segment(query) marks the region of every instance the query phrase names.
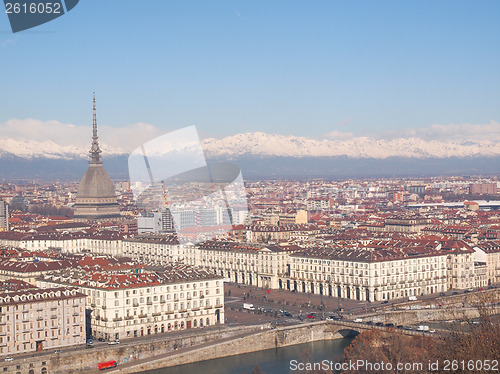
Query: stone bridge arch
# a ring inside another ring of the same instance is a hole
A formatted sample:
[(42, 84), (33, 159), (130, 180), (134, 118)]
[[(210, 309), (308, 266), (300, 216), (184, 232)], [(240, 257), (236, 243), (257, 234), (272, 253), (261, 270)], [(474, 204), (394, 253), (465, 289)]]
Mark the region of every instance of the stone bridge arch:
[(347, 338), (353, 338), (359, 335), (360, 331), (349, 328), (344, 328), (340, 329), (335, 333), (333, 337), (334, 339)]

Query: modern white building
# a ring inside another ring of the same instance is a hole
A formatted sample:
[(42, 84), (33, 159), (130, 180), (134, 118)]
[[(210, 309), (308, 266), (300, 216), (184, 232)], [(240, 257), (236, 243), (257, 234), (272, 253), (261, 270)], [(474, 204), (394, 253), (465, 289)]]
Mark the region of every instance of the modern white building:
[(0, 200), (0, 231), (8, 231), (9, 229), (9, 213), (8, 204), (4, 201)]
[(151, 233), (158, 233), (162, 231), (162, 216), (161, 212), (152, 212), (147, 215), (143, 216), (139, 216), (137, 219), (137, 224), (138, 234)]

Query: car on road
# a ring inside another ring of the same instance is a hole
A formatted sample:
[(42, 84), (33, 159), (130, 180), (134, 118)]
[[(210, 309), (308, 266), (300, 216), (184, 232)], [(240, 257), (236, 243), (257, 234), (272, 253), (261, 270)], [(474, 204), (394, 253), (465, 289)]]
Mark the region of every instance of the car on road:
[(457, 295), (460, 293), (458, 291), (454, 291), (453, 294), (453, 295)]
[(62, 353), (62, 350), (57, 350), (53, 353), (59, 354)]
[(493, 289), (496, 287), (492, 285), (490, 285), (489, 287), (488, 285), (488, 289)]
[(312, 319), (316, 318), (316, 313), (310, 313), (306, 316), (310, 319)]
[(263, 313), (271, 313), (274, 311), (270, 308), (259, 307), (258, 309), (257, 307), (257, 310)]
[(288, 317), (292, 317), (292, 314), (291, 313), (287, 311), (283, 311), (282, 314), (283, 316)]
[(440, 292), (440, 296), (445, 296), (446, 295), (445, 292)]
[(402, 325), (397, 325), (396, 327), (399, 329), (404, 329), (404, 326)]
[(93, 340), (91, 339), (87, 339), (86, 343), (92, 345), (93, 344)]
[(120, 341), (118, 340), (114, 340), (116, 341), (112, 341), (108, 342), (108, 345), (115, 345), (120, 343)]
[(252, 303), (244, 303), (243, 305), (243, 309), (250, 311), (255, 311), (256, 309)]
[(427, 331), (430, 333), (436, 333), (436, 330), (432, 329), (432, 330)]
[(374, 325), (379, 326), (383, 326), (385, 325), (381, 322), (378, 322)]
[(373, 321), (367, 321), (366, 324), (371, 325), (373, 325)]
[(12, 361), (15, 360), (11, 357), (7, 357), (3, 360), (6, 361)]
[(99, 342), (104, 342), (105, 340), (105, 339), (101, 337), (97, 339)]
[(340, 316), (335, 315), (331, 315), (327, 317), (326, 316), (326, 320), (330, 320), (335, 321), (341, 320), (343, 318)]
[(413, 327), (409, 326), (405, 326), (404, 329), (405, 330), (413, 330)]
[(393, 327), (396, 326), (392, 323), (386, 323), (385, 326), (388, 327)]
[(360, 318), (357, 318), (352, 322), (357, 323), (361, 323), (364, 321)]
[(382, 300), (382, 304), (388, 304), (388, 300), (384, 300), (383, 302)]

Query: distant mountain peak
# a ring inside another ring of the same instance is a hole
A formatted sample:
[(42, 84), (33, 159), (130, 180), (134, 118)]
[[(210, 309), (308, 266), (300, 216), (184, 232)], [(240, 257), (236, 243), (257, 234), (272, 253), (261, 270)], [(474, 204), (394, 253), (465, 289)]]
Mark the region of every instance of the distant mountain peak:
[(352, 158), (368, 158), (383, 159), (391, 157), (430, 158), (471, 157), (483, 156), (487, 157), (500, 155), (500, 144), (480, 144), (470, 141), (459, 143), (447, 142), (435, 140), (429, 141), (418, 138), (397, 138), (388, 140), (365, 137), (355, 137), (339, 140), (323, 139), (319, 140), (304, 137), (269, 134), (261, 132), (250, 132), (225, 137), (221, 139), (207, 138), (202, 142), (204, 150), (208, 157), (236, 158), (245, 155), (260, 156), (264, 157), (271, 156), (294, 157), (331, 157), (344, 156)]
[[(21, 139), (13, 139), (4, 137), (0, 137), (0, 156), (4, 158), (4, 153), (14, 155), (21, 158), (28, 159), (37, 158), (60, 159), (70, 159), (87, 158), (90, 147), (90, 142), (88, 147), (85, 147), (73, 145), (60, 145), (50, 140), (40, 141)], [(110, 148), (103, 145), (104, 155), (117, 155), (124, 153)]]

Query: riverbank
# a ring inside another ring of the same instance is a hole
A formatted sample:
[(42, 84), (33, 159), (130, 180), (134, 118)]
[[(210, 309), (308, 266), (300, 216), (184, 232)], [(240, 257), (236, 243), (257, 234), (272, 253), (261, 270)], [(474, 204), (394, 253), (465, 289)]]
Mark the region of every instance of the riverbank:
[(342, 362), (344, 358), (344, 349), (351, 344), (353, 338), (346, 339), (324, 340), (278, 348), (279, 349), (271, 349), (244, 354), (229, 356), (208, 361), (202, 361), (189, 364), (141, 372), (135, 374), (183, 374), (192, 373), (215, 374), (249, 374), (257, 372), (265, 374), (282, 373), (289, 373), (290, 371), (292, 362), (320, 362), (324, 360), (335, 363)]
[(96, 370), (99, 362), (116, 360), (119, 366), (132, 362), (140, 362), (164, 354), (171, 354), (180, 349), (198, 346), (224, 340), (228, 338), (240, 336), (260, 330), (264, 327), (259, 325), (243, 326), (226, 326), (222, 325), (208, 328), (185, 330), (180, 332), (159, 334), (145, 337), (141, 339), (133, 339), (125, 340), (117, 345), (100, 344), (90, 349), (80, 348), (75, 348), (68, 350), (64, 350), (60, 353), (50, 352), (45, 352), (38, 354), (19, 356), (13, 356), (13, 361), (5, 362), (0, 360), (0, 372), (17, 373), (15, 372), (28, 373), (32, 370), (36, 373), (44, 372), (52, 374), (64, 374), (91, 373)]
[[(186, 364), (196, 362), (209, 360), (259, 351), (324, 340), (330, 340), (344, 337), (331, 325), (326, 322), (317, 322), (312, 323), (283, 327), (275, 329), (265, 329), (258, 331), (245, 334), (240, 336), (229, 337), (221, 341), (180, 349), (174, 352), (154, 356), (145, 360), (125, 363), (119, 366), (115, 369), (108, 370), (108, 373), (118, 373), (129, 374)], [(96, 373), (99, 371), (93, 371), (88, 374)]]
[(274, 328), (268, 323), (260, 325), (216, 326), (204, 329), (187, 330), (177, 333), (166, 333), (159, 336), (155, 335), (141, 340), (125, 340), (121, 344), (112, 346), (105, 344), (89, 349), (81, 349), (65, 350), (60, 353), (47, 353), (25, 357), (16, 357), (10, 362), (0, 362), (0, 372), (46, 372), (52, 374), (100, 373), (97, 368), (99, 362), (114, 360), (118, 363), (117, 368), (107, 370), (108, 373), (128, 374), (231, 356), (317, 341), (339, 339), (350, 335), (355, 330), (359, 331), (359, 326), (346, 323), (337, 324), (324, 321), (303, 323), (284, 327)]

